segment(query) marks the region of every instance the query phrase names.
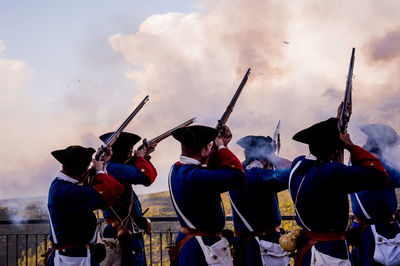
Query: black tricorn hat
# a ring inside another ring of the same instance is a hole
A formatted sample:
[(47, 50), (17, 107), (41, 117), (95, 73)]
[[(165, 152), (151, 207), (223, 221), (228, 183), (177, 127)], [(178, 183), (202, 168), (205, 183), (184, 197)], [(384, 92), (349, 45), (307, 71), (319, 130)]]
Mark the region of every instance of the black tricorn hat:
[(270, 153), (275, 152), (276, 148), (271, 137), (267, 136), (268, 137), (262, 136), (256, 136), (250, 135), (244, 137), (237, 141), (237, 144), (241, 147), (248, 151), (257, 150), (265, 154), (269, 154)]
[(210, 127), (198, 125), (194, 125), (186, 127), (180, 128), (173, 131), (172, 134), (173, 137), (184, 145), (195, 151), (199, 150), (208, 144), (216, 138), (219, 132), (215, 129)]
[(400, 138), (396, 132), (392, 127), (382, 124), (370, 124), (366, 125), (360, 126), (361, 131), (365, 133), (368, 137), (367, 142), (367, 144), (375, 145), (379, 146), (375, 148), (384, 148), (394, 146), (400, 144)]
[[(114, 151), (118, 150), (120, 148), (124, 147), (125, 149), (129, 149), (141, 140), (141, 137), (135, 134), (127, 132), (121, 132), (119, 136), (113, 144), (112, 146)], [(110, 132), (104, 134), (99, 137), (105, 143), (108, 139), (114, 132)]]
[(87, 148), (80, 146), (70, 146), (65, 149), (61, 150), (56, 150), (51, 153), (57, 161), (58, 161), (62, 164), (64, 168), (69, 174), (76, 175), (81, 174), (86, 171), (86, 169), (92, 160), (92, 156), (96, 151), (92, 148)]
[(337, 149), (343, 148), (343, 143), (340, 138), (339, 130), (337, 125), (339, 120), (336, 118), (331, 118), (329, 119), (315, 124), (310, 127), (300, 131), (293, 136), (293, 140), (301, 142), (307, 144), (309, 144), (311, 153), (315, 155), (325, 154), (333, 151)]

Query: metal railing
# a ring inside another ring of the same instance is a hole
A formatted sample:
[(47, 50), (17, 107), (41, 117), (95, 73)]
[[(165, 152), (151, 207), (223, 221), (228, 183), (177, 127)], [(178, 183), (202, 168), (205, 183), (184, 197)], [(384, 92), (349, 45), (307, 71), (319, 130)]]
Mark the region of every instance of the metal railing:
[[(3, 265), (44, 265), (42, 255), (47, 250), (49, 243), (49, 234), (48, 220), (24, 220), (16, 222), (4, 220), (0, 222), (0, 227), (4, 233), (0, 233), (0, 266)], [(157, 230), (148, 235), (144, 235), (145, 243), (145, 252), (148, 265), (169, 265), (169, 260), (167, 246), (167, 229)], [(149, 217), (153, 225), (159, 223), (167, 222), (169, 227), (170, 223), (176, 225), (172, 232), (173, 239), (175, 239), (179, 227), (177, 217)], [(35, 233), (29, 232), (29, 227), (35, 225), (43, 225), (41, 231)], [(293, 216), (282, 216), (282, 223), (289, 223), (293, 220)], [(23, 226), (28, 232), (26, 233), (14, 233), (16, 225), (19, 232)], [(226, 221), (232, 225), (232, 217), (228, 216)], [(9, 226), (11, 229), (3, 228)], [(349, 217), (351, 222), (352, 217)]]

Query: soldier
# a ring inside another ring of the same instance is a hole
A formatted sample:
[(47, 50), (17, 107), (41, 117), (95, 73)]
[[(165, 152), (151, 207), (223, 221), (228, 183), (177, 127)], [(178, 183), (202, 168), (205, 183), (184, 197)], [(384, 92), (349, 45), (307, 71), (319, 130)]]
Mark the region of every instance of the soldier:
[[(56, 150), (51, 153), (58, 162), (62, 163), (62, 169), (50, 186), (48, 200), (48, 206), (50, 219), (51, 235), (51, 249), (53, 252), (50, 259), (50, 265), (98, 265), (101, 259), (91, 253), (89, 249), (89, 244), (95, 243), (97, 235), (97, 221), (93, 211), (97, 209), (105, 209), (113, 203), (123, 191), (123, 186), (111, 177), (103, 172), (104, 162), (92, 160), (92, 155), (96, 151), (91, 148), (86, 148), (79, 146), (70, 146), (63, 150)], [(89, 165), (91, 161), (96, 172), (93, 186), (84, 186), (79, 183), (83, 181), (87, 174)], [(109, 157), (109, 155), (105, 155), (105, 162)]]
[[(144, 245), (143, 232), (148, 232), (150, 228), (149, 220), (143, 217), (142, 210), (138, 197), (131, 186), (140, 184), (145, 186), (149, 186), (155, 181), (157, 174), (156, 170), (153, 165), (149, 162), (149, 154), (155, 149), (155, 144), (150, 143), (148, 148), (144, 148), (136, 151), (132, 158), (133, 147), (141, 138), (134, 134), (126, 132), (122, 132), (112, 146), (113, 154), (105, 169), (126, 188), (116, 203), (112, 205), (109, 209), (103, 211), (103, 215), (106, 220), (107, 225), (103, 231), (103, 237), (108, 241), (102, 241), (106, 244), (107, 250), (107, 258), (101, 265), (146, 265)], [(104, 141), (114, 132), (112, 132), (101, 135), (100, 139)], [(116, 241), (119, 245), (119, 249), (115, 245)]]
[[(295, 260), (297, 265), (345, 265), (350, 265), (347, 243), (345, 239), (345, 231), (347, 227), (349, 210), (348, 194), (366, 190), (370, 190), (384, 187), (387, 183), (388, 179), (387, 173), (377, 158), (364, 149), (352, 143), (349, 134), (340, 134), (338, 130), (338, 118), (331, 118), (301, 131), (294, 135), (293, 140), (308, 144), (311, 155), (298, 157), (293, 161), (289, 181), (289, 191), (293, 201), (297, 215), (296, 220), (299, 226), (303, 227), (303, 235), (299, 240), (298, 252)], [(339, 152), (343, 147), (350, 152), (353, 166), (347, 166), (338, 162)]]
[(288, 253), (284, 251), (279, 244), (280, 232), (279, 227), (281, 220), (278, 201), (276, 193), (284, 190), (288, 188), (288, 181), (291, 162), (285, 159), (277, 157), (274, 153), (276, 149), (275, 144), (271, 137), (257, 136), (246, 136), (236, 143), (243, 148), (245, 153), (245, 160), (243, 164), (246, 175), (246, 185), (244, 189), (238, 189), (229, 191), (232, 207), (235, 232), (234, 247), (234, 265), (289, 265), (289, 260)]
[[(232, 138), (229, 128), (225, 126), (223, 135), (219, 135), (216, 129), (204, 126), (197, 125), (178, 129), (172, 132), (173, 137), (181, 143), (181, 152), (180, 161), (172, 166), (169, 177), (169, 186), (171, 198), (181, 226), (176, 241), (176, 252), (171, 255), (171, 264), (182, 265), (232, 265), (232, 259), (227, 238), (221, 237), (225, 222), (225, 215), (220, 194), (232, 189), (243, 187), (245, 182), (245, 175), (239, 160), (226, 146)], [(211, 159), (216, 168), (208, 169), (202, 166), (206, 161), (214, 142), (215, 152)]]
[(372, 124), (359, 127), (368, 137), (364, 148), (372, 153), (380, 159), (389, 176), (389, 184), (385, 188), (372, 191), (362, 191), (357, 193), (351, 194), (351, 199), (352, 207), (355, 218), (352, 230), (358, 232), (358, 236), (352, 250), (352, 257), (354, 265), (400, 265), (400, 229), (399, 225), (395, 220), (395, 215), (397, 207), (397, 201), (394, 187), (400, 187), (400, 172), (390, 166), (390, 161), (385, 161), (384, 150), (396, 147), (399, 143), (400, 139), (396, 132), (391, 127), (381, 124)]

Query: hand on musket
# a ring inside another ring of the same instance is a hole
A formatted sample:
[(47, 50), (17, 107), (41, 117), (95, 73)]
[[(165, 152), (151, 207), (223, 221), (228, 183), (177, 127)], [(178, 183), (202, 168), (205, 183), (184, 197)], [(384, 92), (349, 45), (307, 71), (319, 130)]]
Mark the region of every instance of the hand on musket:
[(92, 160), (93, 168), (96, 172), (103, 171), (104, 171), (105, 167), (105, 162), (101, 160), (97, 161), (97, 160), (93, 158)]
[(142, 150), (145, 151), (146, 154), (144, 155), (148, 156), (151, 153), (155, 151), (155, 147), (157, 146), (157, 142), (148, 142), (145, 140), (144, 139), (144, 144), (139, 147), (138, 150)]
[(354, 146), (354, 144), (351, 139), (350, 136), (350, 134), (346, 132), (347, 133), (342, 134), (341, 132), (340, 134), (340, 138), (344, 144), (344, 148), (348, 150), (353, 146)]
[[(223, 129), (221, 134), (221, 130), (218, 135), (214, 141), (213, 149), (215, 148), (215, 149), (223, 145), (223, 146), (227, 147), (228, 144), (232, 138), (232, 135), (230, 130), (228, 126), (224, 125), (222, 129)], [(211, 155), (214, 151), (215, 150), (211, 150), (213, 151), (209, 154)]]
[(144, 145), (140, 146), (138, 150), (135, 151), (134, 155), (137, 156), (145, 157), (147, 156), (154, 151), (155, 151), (155, 146), (156, 148), (157, 144), (156, 142), (146, 142), (146, 145)]
[(232, 138), (232, 134), (229, 127), (225, 125), (223, 127), (222, 133), (220, 132), (218, 136), (218, 137), (222, 138), (223, 143), (226, 148), (229, 142), (230, 142)]
[[(339, 106), (337, 112), (337, 117), (340, 121), (342, 109), (343, 105), (343, 101), (342, 101)], [(350, 117), (352, 113), (352, 105), (351, 103), (347, 103), (347, 111), (349, 115)]]

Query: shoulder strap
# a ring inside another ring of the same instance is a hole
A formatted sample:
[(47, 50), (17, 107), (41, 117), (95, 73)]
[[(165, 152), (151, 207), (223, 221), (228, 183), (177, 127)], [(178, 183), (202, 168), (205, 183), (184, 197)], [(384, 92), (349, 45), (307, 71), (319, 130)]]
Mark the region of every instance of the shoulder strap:
[(51, 232), (53, 238), (53, 242), (56, 244), (58, 243), (55, 232), (52, 222), (51, 216), (50, 214), (50, 210), (48, 213), (49, 217)]
[(371, 217), (369, 215), (361, 202), (361, 200), (359, 198), (357, 193), (354, 193), (355, 196), (359, 205), (360, 205), (360, 207), (364, 215), (367, 219), (371, 219)]
[[(294, 205), (295, 212), (296, 212), (298, 217), (303, 225), (307, 230), (311, 231), (305, 224), (301, 218), (301, 217), (296, 207), (297, 201), (297, 197), (300, 190), (302, 184), (306, 175), (304, 175), (297, 191), (296, 195), (296, 199), (294, 202), (292, 197), (291, 197), (293, 205)], [(294, 173), (300, 165), (302, 161), (301, 159), (300, 161), (298, 161), (291, 171), (290, 174), (289, 178), (289, 182), (288, 189), (291, 196), (291, 191), (290, 186), (291, 180)]]
[(229, 192), (228, 191), (228, 195), (232, 206), (237, 213), (238, 215), (241, 219), (249, 231), (252, 232), (254, 231), (250, 225), (244, 217), (239, 211), (235, 204), (234, 203), (231, 197)]
[(171, 177), (172, 171), (175, 165), (173, 165), (169, 173), (168, 184), (169, 182), (169, 188), (173, 204), (179, 214), (188, 226), (189, 227), (193, 229), (197, 229), (196, 228), (184, 215), (179, 208), (175, 200), (173, 193), (171, 182)]

